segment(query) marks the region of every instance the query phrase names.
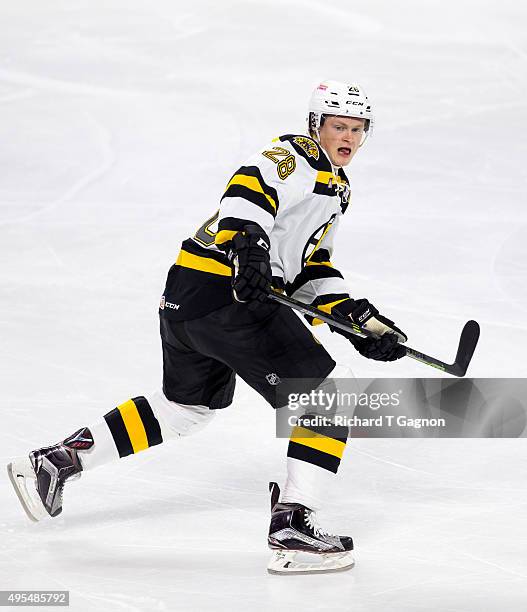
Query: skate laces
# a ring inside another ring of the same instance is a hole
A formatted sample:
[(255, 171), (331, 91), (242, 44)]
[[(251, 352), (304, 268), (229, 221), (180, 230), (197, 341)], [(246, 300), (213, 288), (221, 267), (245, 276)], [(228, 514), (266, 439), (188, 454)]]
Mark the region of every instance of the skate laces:
[(310, 510), (306, 509), (304, 511), (304, 516), (306, 524), (312, 529), (315, 536), (325, 537), (329, 536), (330, 537), (334, 536), (334, 535), (322, 529), (317, 520), (316, 513)]

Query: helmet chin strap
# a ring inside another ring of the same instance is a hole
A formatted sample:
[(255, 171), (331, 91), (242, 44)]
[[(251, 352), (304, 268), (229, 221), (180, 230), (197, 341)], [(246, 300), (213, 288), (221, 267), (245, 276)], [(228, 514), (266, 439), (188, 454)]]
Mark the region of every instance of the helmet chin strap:
[(311, 113), (308, 118), (308, 129), (312, 136), (314, 135), (314, 139), (320, 144), (320, 127), (322, 116), (320, 116), (317, 121), (314, 117), (312, 121)]

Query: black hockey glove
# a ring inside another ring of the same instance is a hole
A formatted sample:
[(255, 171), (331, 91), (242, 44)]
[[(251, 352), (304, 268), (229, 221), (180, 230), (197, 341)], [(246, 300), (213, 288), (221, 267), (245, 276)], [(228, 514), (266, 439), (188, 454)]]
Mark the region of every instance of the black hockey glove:
[(233, 294), (236, 301), (241, 302), (253, 302), (260, 303), (265, 301), (271, 288), (272, 277), (269, 253), (269, 239), (263, 230), (258, 225), (247, 225), (242, 233), (237, 233), (232, 240), (227, 256), (236, 269), (232, 280)]
[(354, 300), (350, 299), (340, 303), (332, 308), (331, 313), (336, 316), (345, 319), (351, 318), (354, 322), (380, 336), (376, 338), (371, 337), (361, 338), (338, 328), (331, 328), (331, 331), (339, 333), (347, 338), (361, 355), (367, 358), (382, 361), (393, 361), (405, 357), (406, 349), (397, 342), (405, 342), (408, 338), (392, 321), (379, 314), (378, 310), (365, 299)]
[(379, 338), (365, 338), (355, 337), (349, 340), (361, 355), (367, 358), (386, 362), (398, 360), (406, 355), (406, 348), (398, 344), (398, 337), (393, 333), (386, 333)]

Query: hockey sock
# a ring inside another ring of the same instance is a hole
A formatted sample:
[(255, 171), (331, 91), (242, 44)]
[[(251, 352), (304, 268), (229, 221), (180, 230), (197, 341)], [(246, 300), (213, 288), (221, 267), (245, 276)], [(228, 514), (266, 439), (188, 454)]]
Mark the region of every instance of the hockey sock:
[(316, 427), (312, 426), (304, 427), (301, 423), (293, 429), (288, 447), (287, 460), (287, 478), (282, 498), (283, 503), (300, 503), (315, 511), (319, 510), (337, 471), (346, 445), (348, 431), (347, 427)]
[(192, 406), (180, 404), (167, 399), (161, 389), (146, 398), (142, 396), (131, 399), (106, 414), (103, 418), (88, 427), (95, 442), (90, 449), (78, 455), (84, 470), (91, 469), (119, 458), (134, 454), (174, 437), (190, 435), (202, 429), (214, 417), (215, 411), (205, 406)]
[(89, 451), (79, 454), (83, 469), (91, 469), (118, 458), (134, 454), (163, 442), (160, 424), (146, 398), (141, 396), (129, 400), (106, 414), (102, 419), (89, 426), (94, 440), (94, 445)]

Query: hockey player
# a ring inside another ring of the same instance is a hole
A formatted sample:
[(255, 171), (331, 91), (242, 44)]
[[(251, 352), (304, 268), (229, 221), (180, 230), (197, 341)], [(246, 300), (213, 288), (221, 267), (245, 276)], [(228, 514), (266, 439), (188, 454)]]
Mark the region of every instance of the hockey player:
[[(357, 338), (339, 330), (364, 357), (388, 362), (403, 357), (406, 336), (366, 300), (352, 298), (342, 275), (331, 262), (335, 232), (350, 203), (350, 185), (344, 170), (372, 130), (374, 119), (369, 100), (360, 86), (326, 80), (317, 87), (310, 99), (307, 134), (282, 135), (253, 156), (233, 174), (224, 191), (218, 211), (203, 223), (193, 236), (184, 241), (176, 261), (169, 272), (159, 311), (163, 358), (163, 389), (129, 400), (57, 444), (35, 450), (8, 465), (9, 477), (26, 512), (33, 521), (62, 512), (62, 492), (66, 480), (115, 459), (126, 457), (175, 437), (193, 434), (210, 422), (216, 411), (232, 403), (236, 373), (276, 408), (276, 385), (286, 378), (303, 379), (323, 388), (337, 364), (294, 312), (267, 299), (271, 287), (334, 315), (349, 318), (377, 334), (377, 338)], [(323, 428), (303, 427), (301, 422), (293, 431), (287, 452), (287, 477), (281, 501), (277, 483), (271, 485), (272, 514), (268, 544), (275, 551), (268, 571), (283, 572), (342, 569), (352, 566), (353, 539), (329, 534), (321, 529), (315, 520), (327, 487), (339, 468), (348, 432), (342, 427)], [(314, 557), (308, 564), (297, 561), (300, 550)]]

